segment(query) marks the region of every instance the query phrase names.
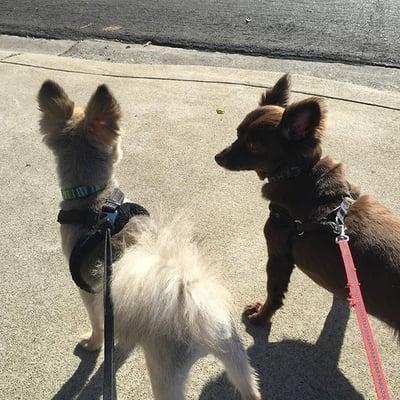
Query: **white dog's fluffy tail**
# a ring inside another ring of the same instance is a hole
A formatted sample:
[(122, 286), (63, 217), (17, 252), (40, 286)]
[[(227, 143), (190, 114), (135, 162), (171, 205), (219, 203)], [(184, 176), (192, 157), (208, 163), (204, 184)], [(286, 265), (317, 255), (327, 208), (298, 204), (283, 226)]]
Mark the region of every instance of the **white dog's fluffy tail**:
[(170, 338), (174, 340), (195, 342), (207, 345), (217, 343), (219, 338), (229, 335), (231, 323), (228, 305), (229, 297), (227, 292), (213, 277), (210, 266), (201, 253), (193, 237), (191, 225), (183, 218), (175, 219), (170, 225), (158, 228), (150, 218), (138, 218), (138, 231), (140, 232), (137, 245), (127, 250), (122, 258), (115, 265), (112, 289), (115, 317), (116, 333), (120, 344), (130, 347), (143, 340), (148, 340), (157, 336)]

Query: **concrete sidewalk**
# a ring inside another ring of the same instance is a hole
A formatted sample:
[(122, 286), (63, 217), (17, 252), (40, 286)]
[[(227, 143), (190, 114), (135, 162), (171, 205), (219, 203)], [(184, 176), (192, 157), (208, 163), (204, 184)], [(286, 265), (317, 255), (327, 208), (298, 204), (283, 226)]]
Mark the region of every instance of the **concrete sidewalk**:
[[(282, 73), (193, 66), (115, 64), (46, 55), (0, 51), (0, 71), (2, 98), (0, 108), (2, 212), (0, 218), (1, 231), (2, 277), (0, 284), (0, 399), (94, 400), (101, 398), (102, 380), (102, 354), (97, 358), (75, 347), (80, 335), (90, 327), (61, 251), (56, 217), (60, 198), (52, 156), (42, 143), (38, 132), (36, 94), (43, 80), (50, 78), (59, 82), (77, 104), (85, 104), (99, 83), (107, 83), (118, 99), (124, 113), (124, 158), (118, 168), (118, 180), (127, 195), (156, 214), (171, 215), (186, 209), (196, 223), (198, 232), (206, 237), (205, 245), (210, 255), (220, 266), (217, 272), (233, 294), (233, 308), (252, 363), (259, 371), (263, 394), (268, 400), (374, 399), (375, 395), (355, 318), (346, 308), (336, 304), (332, 307), (332, 296), (295, 270), (284, 308), (275, 315), (270, 331), (255, 330), (247, 334), (239, 319), (243, 306), (250, 301), (264, 299), (266, 250), (262, 232), (268, 209), (260, 194), (260, 182), (254, 173), (228, 173), (214, 164), (213, 155), (233, 140), (237, 123), (257, 104), (263, 86), (271, 86)], [(400, 95), (337, 81), (294, 74), (293, 79), (294, 99), (304, 98), (307, 94), (327, 97), (330, 114), (330, 127), (325, 146), (326, 152), (346, 163), (350, 180), (360, 183), (364, 191), (376, 195), (388, 206), (400, 213), (398, 200)], [(220, 400), (236, 398), (218, 362), (210, 357), (198, 363), (192, 371), (188, 387), (188, 399)], [(121, 364), (117, 374), (119, 399), (151, 399), (150, 387), (141, 350), (137, 349), (127, 362)], [(373, 318), (372, 323), (393, 398), (400, 398), (400, 364), (399, 349), (391, 331)], [(223, 107), (226, 114), (216, 115), (216, 107)]]

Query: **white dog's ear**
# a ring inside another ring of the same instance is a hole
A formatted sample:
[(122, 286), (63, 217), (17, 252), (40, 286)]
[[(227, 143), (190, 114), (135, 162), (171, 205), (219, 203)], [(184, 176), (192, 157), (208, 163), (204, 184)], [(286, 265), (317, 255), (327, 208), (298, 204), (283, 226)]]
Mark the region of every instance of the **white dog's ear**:
[(276, 83), (272, 89), (266, 91), (261, 97), (259, 104), (260, 106), (271, 105), (275, 105), (285, 107), (288, 105), (290, 96), (290, 74), (286, 74), (280, 78)]
[(47, 79), (42, 85), (38, 95), (39, 108), (43, 115), (43, 119), (48, 120), (54, 123), (65, 123), (72, 116), (74, 109), (74, 103), (69, 98), (62, 88), (55, 82)]
[(121, 111), (118, 103), (106, 85), (100, 85), (92, 96), (85, 110), (86, 117), (85, 118), (85, 123), (88, 134), (95, 136), (99, 140), (107, 144), (111, 144), (120, 136), (120, 129), (119, 122), (121, 118)]

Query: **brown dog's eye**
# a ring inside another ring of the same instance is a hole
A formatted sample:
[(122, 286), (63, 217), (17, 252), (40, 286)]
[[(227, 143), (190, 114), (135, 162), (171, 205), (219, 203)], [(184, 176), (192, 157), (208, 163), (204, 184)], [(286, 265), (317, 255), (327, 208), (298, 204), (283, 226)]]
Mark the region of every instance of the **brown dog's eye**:
[(260, 146), (259, 146), (252, 142), (247, 142), (247, 146), (250, 152), (251, 152), (255, 153), (260, 152), (261, 149)]

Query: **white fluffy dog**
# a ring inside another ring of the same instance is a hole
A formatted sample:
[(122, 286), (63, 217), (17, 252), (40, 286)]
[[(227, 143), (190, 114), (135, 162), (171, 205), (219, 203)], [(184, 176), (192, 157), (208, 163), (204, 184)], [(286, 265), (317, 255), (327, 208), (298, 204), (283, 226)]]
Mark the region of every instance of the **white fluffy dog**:
[[(116, 336), (119, 344), (129, 352), (137, 343), (143, 347), (155, 399), (172, 400), (184, 399), (185, 382), (190, 368), (199, 357), (211, 353), (223, 362), (229, 377), (244, 399), (251, 400), (261, 399), (254, 371), (249, 364), (245, 350), (235, 329), (229, 310), (226, 290), (213, 278), (206, 261), (200, 253), (189, 225), (178, 219), (169, 226), (160, 228), (147, 216), (134, 216), (120, 232), (111, 238), (116, 261), (114, 267), (111, 291), (114, 307)], [(121, 157), (119, 120), (121, 116), (119, 105), (105, 85), (99, 86), (85, 109), (77, 108), (58, 84), (47, 80), (42, 86), (38, 96), (39, 106), (42, 113), (40, 124), (45, 143), (55, 154), (59, 179), (64, 197), (60, 208), (64, 210), (81, 210), (100, 209), (105, 200), (117, 185), (113, 175), (113, 166)], [(92, 331), (80, 344), (88, 350), (97, 350), (102, 346), (103, 336), (102, 294), (93, 294), (79, 290), (91, 321)], [(63, 252), (68, 260), (76, 243), (91, 228), (83, 223), (61, 225), (61, 231)], [(88, 277), (102, 265), (103, 243), (83, 258), (83, 264)]]

